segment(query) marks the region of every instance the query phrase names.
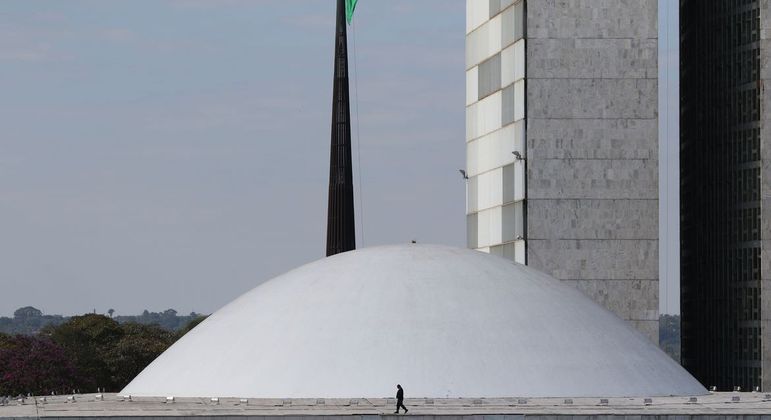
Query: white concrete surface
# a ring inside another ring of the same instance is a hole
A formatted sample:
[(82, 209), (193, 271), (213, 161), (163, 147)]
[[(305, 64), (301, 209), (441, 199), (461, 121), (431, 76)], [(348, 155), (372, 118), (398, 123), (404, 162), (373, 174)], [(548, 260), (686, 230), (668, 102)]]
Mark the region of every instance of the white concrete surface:
[(371, 248), (340, 254), (311, 263), (264, 283), (223, 307), (165, 352), (120, 393), (140, 396), (298, 398), (391, 397), (398, 382), (404, 386), (406, 397), (617, 397), (705, 394), (706, 390), (675, 362), (626, 323), (579, 292), (542, 273), (496, 256), (470, 250), (428, 245), (408, 245)]

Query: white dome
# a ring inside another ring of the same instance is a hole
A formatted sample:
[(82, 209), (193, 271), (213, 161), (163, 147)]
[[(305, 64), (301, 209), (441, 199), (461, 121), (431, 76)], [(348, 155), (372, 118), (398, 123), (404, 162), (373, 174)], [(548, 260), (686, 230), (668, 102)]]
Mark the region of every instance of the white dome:
[(121, 393), (144, 396), (291, 398), (383, 397), (393, 395), (396, 383), (404, 385), (406, 397), (593, 397), (698, 395), (707, 391), (673, 360), (626, 323), (573, 288), (528, 267), (476, 251), (441, 246), (409, 245), (362, 249), (319, 260), (263, 283), (216, 312), (167, 350), (130, 383)]

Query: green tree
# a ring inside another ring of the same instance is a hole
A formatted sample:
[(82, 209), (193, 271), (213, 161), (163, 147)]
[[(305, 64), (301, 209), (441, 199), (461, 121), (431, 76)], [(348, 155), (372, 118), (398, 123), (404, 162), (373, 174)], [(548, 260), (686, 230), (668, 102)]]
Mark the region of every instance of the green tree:
[(118, 390), (126, 385), (174, 342), (175, 334), (156, 325), (146, 325), (135, 323), (127, 323), (122, 325), (123, 333), (122, 338), (118, 339), (105, 355), (105, 362), (111, 376), (111, 386)]
[(38, 309), (31, 306), (26, 306), (28, 307), (24, 307), (17, 309), (14, 313), (14, 318), (21, 319), (33, 318), (37, 318), (42, 317), (43, 314), (41, 310)]
[(94, 390), (98, 387), (105, 387), (110, 390), (117, 390), (110, 373), (106, 357), (113, 347), (124, 335), (124, 331), (117, 322), (104, 315), (88, 314), (72, 317), (69, 321), (58, 326), (45, 328), (43, 334), (48, 336), (55, 342), (64, 348), (65, 353), (82, 375), (78, 380), (78, 388), (85, 390)]
[(0, 333), (0, 349), (2, 349), (6, 348), (10, 346), (12, 342), (12, 337), (9, 335), (2, 333)]
[(182, 328), (176, 333), (176, 339), (178, 340), (206, 319), (208, 316), (203, 315), (191, 314), (191, 316), (196, 316), (191, 320)]

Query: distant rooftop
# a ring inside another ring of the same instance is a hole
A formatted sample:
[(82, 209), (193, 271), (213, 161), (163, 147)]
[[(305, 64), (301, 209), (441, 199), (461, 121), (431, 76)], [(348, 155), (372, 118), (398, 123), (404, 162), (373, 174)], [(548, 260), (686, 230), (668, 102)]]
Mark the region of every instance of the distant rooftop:
[[(243, 418), (285, 417), (326, 416), (346, 416), (350, 419), (360, 416), (377, 416), (392, 415), (396, 401), (386, 398), (330, 399), (253, 399), (225, 398), (175, 398), (171, 400), (164, 397), (130, 397), (114, 394), (85, 394), (72, 396), (56, 396), (28, 398), (21, 402), (13, 399), (7, 406), (0, 406), (0, 418), (66, 418), (70, 419), (104, 417), (220, 417), (225, 416)], [(645, 415), (668, 416), (752, 416), (765, 415), (771, 418), (771, 394), (759, 393), (714, 393), (704, 396), (688, 397), (626, 398), (508, 398), (406, 399), (405, 404), (410, 410), (408, 416), (464, 416), (523, 415), (535, 417), (551, 416), (641, 416)]]

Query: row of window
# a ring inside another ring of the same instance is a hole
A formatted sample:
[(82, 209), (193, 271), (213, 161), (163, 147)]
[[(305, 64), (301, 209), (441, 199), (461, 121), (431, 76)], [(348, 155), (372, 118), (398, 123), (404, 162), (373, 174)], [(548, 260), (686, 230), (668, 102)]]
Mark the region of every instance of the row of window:
[(736, 130), (732, 134), (729, 142), (721, 152), (726, 154), (730, 159), (730, 164), (741, 164), (760, 160), (760, 127)]
[(481, 248), (478, 250), (503, 257), (521, 264), (526, 264), (525, 249), (525, 243), (522, 239), (517, 241), (503, 244), (489, 247)]
[(513, 5), (523, 11), (524, 5), (524, 0), (466, 0), (466, 32), (467, 34), (476, 29), (486, 21), (491, 19), (502, 12), (507, 10)]
[(521, 2), (508, 8), (501, 13), (483, 23), (467, 35), (466, 40), (466, 68), (469, 69), (518, 41), (524, 37), (524, 3)]
[(525, 119), (525, 84), (523, 79), (512, 85), (487, 97), (480, 101), (473, 104), (466, 109), (466, 140), (471, 141), (500, 129), (514, 122)]
[(525, 40), (523, 39), (467, 71), (466, 76), (466, 104), (467, 106), (484, 98), (499, 90), (503, 87), (509, 86), (525, 77)]
[(525, 78), (525, 42), (524, 38), (525, 0), (467, 0), (466, 81), (467, 172), (469, 176), (467, 184), (467, 235), (469, 247), (524, 263), (525, 259), (523, 210), (525, 167), (520, 157), (524, 157)]
[(523, 200), (525, 195), (524, 174), (525, 167), (523, 161), (519, 161), (476, 176), (470, 177), (467, 183), (467, 214), (517, 201)]
[(511, 164), (517, 160), (515, 152), (519, 153), (520, 157), (525, 158), (525, 121), (521, 120), (467, 143), (466, 158), (466, 170), (469, 177)]
[(467, 215), (467, 236), (468, 248), (477, 249), (500, 245), (506, 243), (523, 240), (524, 231), (523, 202), (519, 201), (505, 206), (500, 206)]

